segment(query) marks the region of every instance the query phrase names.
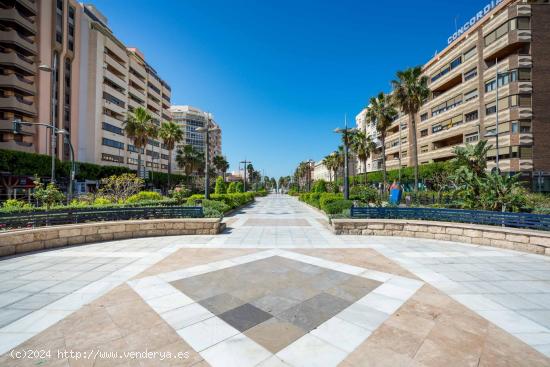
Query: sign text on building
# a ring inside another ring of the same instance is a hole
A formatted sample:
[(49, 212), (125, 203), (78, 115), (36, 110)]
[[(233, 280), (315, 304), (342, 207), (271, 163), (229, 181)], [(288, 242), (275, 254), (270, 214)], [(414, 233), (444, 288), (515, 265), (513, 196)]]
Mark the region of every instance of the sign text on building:
[(472, 27), (480, 20), (504, 0), (493, 0), (488, 4), (474, 16), (461, 27), (451, 36), (448, 39), (448, 44), (450, 44)]

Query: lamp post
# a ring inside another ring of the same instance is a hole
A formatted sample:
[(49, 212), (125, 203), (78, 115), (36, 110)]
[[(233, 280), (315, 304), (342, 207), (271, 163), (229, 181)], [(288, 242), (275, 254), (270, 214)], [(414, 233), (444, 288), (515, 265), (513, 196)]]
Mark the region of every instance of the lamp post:
[[(24, 122), (18, 119), (14, 119), (12, 123), (13, 127), (13, 131), (14, 135), (21, 134), (21, 126), (42, 126), (52, 130), (52, 136), (57, 136), (57, 133), (63, 135), (69, 145), (70, 149), (71, 166), (67, 199), (69, 203), (72, 199), (73, 193), (73, 183), (75, 176), (75, 172), (74, 149), (72, 143), (70, 139), (70, 132), (64, 129), (60, 129), (51, 124), (45, 123)], [(55, 155), (52, 161), (52, 173), (55, 169)], [(54, 183), (53, 179), (51, 183)]]
[(244, 178), (244, 192), (248, 191), (247, 190), (246, 188), (247, 178), (247, 165), (252, 163), (251, 161), (247, 161), (245, 157), (245, 160), (238, 163), (243, 164)]
[(349, 201), (349, 174), (348, 153), (349, 137), (351, 133), (356, 129), (352, 128), (348, 128), (347, 123), (347, 118), (345, 118), (345, 128), (338, 128), (333, 131), (336, 133), (342, 134), (343, 141), (344, 145), (344, 199)]
[(496, 110), (496, 128), (495, 132), (496, 136), (496, 162), (495, 160), (496, 165), (497, 173), (500, 173), (499, 162), (499, 70), (498, 57), (496, 60), (496, 80), (495, 78), (496, 84), (496, 102), (495, 106)]
[(51, 99), (51, 122), (50, 124), (52, 129), (51, 134), (50, 149), (52, 157), (51, 162), (51, 182), (55, 184), (55, 169), (56, 147), (56, 135), (55, 131), (56, 125), (56, 118), (57, 98), (57, 54), (54, 54), (53, 62), (52, 67), (45, 64), (42, 64), (37, 68), (42, 71), (51, 73), (52, 94)]
[(210, 160), (209, 153), (209, 133), (220, 129), (217, 127), (210, 127), (211, 119), (211, 114), (204, 111), (205, 122), (206, 120), (205, 126), (203, 127), (196, 128), (195, 131), (200, 133), (204, 133), (205, 139), (205, 199), (210, 199), (209, 192), (209, 158)]

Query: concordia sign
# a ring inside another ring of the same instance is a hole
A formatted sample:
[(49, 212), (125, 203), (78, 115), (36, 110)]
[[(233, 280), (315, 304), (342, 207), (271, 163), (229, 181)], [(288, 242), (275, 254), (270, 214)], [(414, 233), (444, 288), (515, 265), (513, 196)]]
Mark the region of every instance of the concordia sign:
[(468, 21), (451, 36), (448, 39), (448, 44), (451, 44), (453, 42), (464, 33), (473, 26), (486, 15), (497, 6), (505, 0), (493, 0), (488, 4), (473, 17)]

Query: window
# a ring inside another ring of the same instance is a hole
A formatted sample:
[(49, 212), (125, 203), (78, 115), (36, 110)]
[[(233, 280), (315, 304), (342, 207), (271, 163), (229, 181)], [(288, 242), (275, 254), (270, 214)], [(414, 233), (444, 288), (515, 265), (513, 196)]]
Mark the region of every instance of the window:
[(531, 107), (531, 95), (519, 95), (519, 101), (518, 105), (521, 107)]
[(144, 152), (144, 148), (142, 148), (138, 150), (138, 148), (133, 145), (129, 144), (127, 146), (127, 150), (131, 152), (137, 153), (140, 152), (143, 154)]
[(103, 137), (102, 142), (103, 145), (119, 149), (124, 149), (124, 143), (114, 140), (106, 138), (104, 138)]
[(477, 88), (476, 88), (464, 94), (464, 102), (467, 102), (474, 99), (478, 98), (478, 92)]
[(490, 33), (484, 38), (485, 47), (490, 45), (499, 39), (507, 34), (511, 30), (519, 29), (520, 30), (525, 30), (530, 29), (530, 18), (526, 17), (519, 17), (510, 20), (506, 22)]
[(148, 144), (156, 147), (160, 147), (160, 142), (152, 140), (153, 139), (148, 139)]
[(477, 75), (477, 67), (474, 68), (464, 73), (464, 81), (467, 81), (472, 79), (476, 77)]
[(102, 124), (102, 129), (108, 131), (112, 132), (119, 135), (124, 135), (124, 130), (121, 128), (111, 124), (104, 122)]
[(110, 93), (103, 92), (103, 98), (110, 103), (112, 103), (118, 106), (123, 108), (125, 107), (125, 103), (121, 100), (109, 94)]
[(466, 134), (464, 139), (466, 143), (473, 143), (477, 142), (479, 138), (479, 134), (477, 132), (473, 132), (475, 133)]
[(63, 0), (56, 0), (56, 5), (55, 26), (55, 36), (56, 42), (61, 44), (63, 41)]
[(428, 113), (425, 113), (421, 115), (420, 118), (421, 122), (422, 122), (428, 119)]
[(517, 121), (512, 121), (511, 124), (511, 133), (518, 133), (519, 130), (518, 123)]
[(438, 115), (451, 109), (454, 108), (462, 103), (462, 97), (463, 96), (459, 95), (444, 102), (439, 105), (435, 106), (437, 107), (432, 108), (432, 117)]
[(464, 116), (465, 122), (468, 122), (473, 121), (478, 119), (478, 112), (477, 110), (465, 114)]
[(424, 129), (420, 132), (420, 136), (423, 137), (427, 136), (428, 134), (428, 129)]
[(434, 82), (446, 74), (460, 65), (461, 65), (462, 61), (462, 56), (459, 56), (459, 57), (455, 59), (437, 71), (435, 75), (431, 78), (431, 82)]
[(486, 104), (486, 115), (491, 115), (495, 113), (496, 113), (496, 102), (492, 102), (488, 104)]
[(520, 147), (520, 153), (519, 155), (521, 159), (532, 159), (533, 157), (533, 148), (531, 147)]
[(124, 157), (115, 155), (108, 154), (106, 153), (102, 153), (102, 160), (105, 161), (120, 163), (124, 163)]
[(475, 56), (477, 52), (476, 51), (476, 47), (474, 46), (463, 54), (463, 60), (465, 61)]
[(531, 69), (525, 68), (522, 68), (518, 69), (518, 80), (521, 81), (530, 81), (531, 79)]
[(422, 146), (421, 147), (420, 152), (423, 153), (427, 153), (429, 150), (428, 145), (424, 145)]
[(69, 6), (68, 15), (68, 48), (70, 51), (74, 51), (74, 45), (75, 25), (75, 8), (71, 6)]
[(521, 120), (519, 126), (520, 126), (519, 129), (520, 133), (530, 133), (531, 131), (531, 121), (529, 120)]

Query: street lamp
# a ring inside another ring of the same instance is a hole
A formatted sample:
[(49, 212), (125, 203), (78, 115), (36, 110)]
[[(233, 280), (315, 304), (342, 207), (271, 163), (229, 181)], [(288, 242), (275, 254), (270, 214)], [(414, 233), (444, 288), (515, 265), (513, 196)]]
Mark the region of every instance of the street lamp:
[(243, 164), (244, 183), (244, 185), (243, 189), (245, 193), (247, 191), (246, 187), (247, 179), (247, 165), (252, 163), (251, 161), (247, 161), (245, 157), (245, 160), (240, 162), (239, 163), (239, 164)]
[(209, 133), (220, 130), (218, 127), (210, 127), (211, 119), (211, 114), (204, 112), (204, 115), (206, 122), (204, 127), (200, 127), (195, 129), (195, 131), (200, 133), (204, 133), (205, 139), (205, 199), (210, 199), (209, 192)]
[(349, 128), (347, 125), (347, 118), (345, 118), (345, 128), (336, 128), (334, 131), (335, 133), (342, 134), (344, 146), (344, 199), (349, 201), (349, 174), (348, 153), (348, 148), (350, 135), (356, 130), (353, 128)]
[(55, 54), (53, 59), (53, 63), (52, 67), (45, 64), (39, 65), (38, 69), (42, 71), (51, 73), (52, 94), (51, 99), (51, 128), (52, 126), (50, 148), (52, 157), (51, 172), (51, 182), (54, 183), (55, 181), (55, 169), (56, 147), (56, 138), (55, 129), (56, 123), (55, 119), (56, 115), (55, 111), (57, 104), (57, 92), (56, 88), (57, 84), (57, 54)]
[[(71, 169), (70, 172), (69, 185), (67, 198), (69, 203), (71, 201), (73, 194), (73, 183), (75, 176), (75, 172), (74, 149), (72, 143), (70, 139), (70, 132), (64, 129), (60, 129), (51, 124), (45, 123), (24, 122), (18, 119), (14, 119), (12, 123), (13, 127), (13, 131), (14, 135), (21, 134), (21, 126), (42, 126), (48, 129), (52, 129), (52, 137), (56, 137), (57, 134), (63, 135), (70, 148)], [(53, 156), (52, 165), (52, 173), (55, 169), (55, 156)]]

